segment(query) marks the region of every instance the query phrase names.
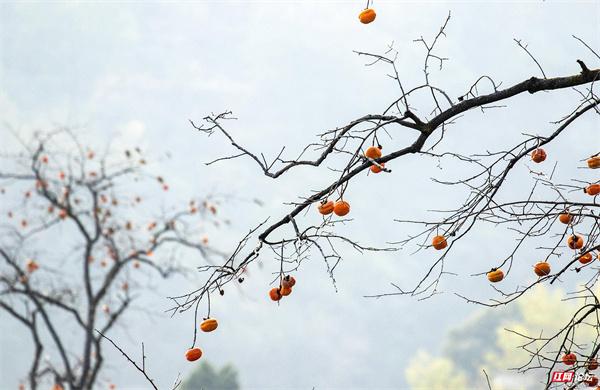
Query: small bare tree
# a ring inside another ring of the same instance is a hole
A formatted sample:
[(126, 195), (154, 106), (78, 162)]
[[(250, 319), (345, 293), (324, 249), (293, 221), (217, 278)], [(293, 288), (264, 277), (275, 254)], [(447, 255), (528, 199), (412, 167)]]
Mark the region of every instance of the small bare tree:
[[(71, 131), (63, 129), (50, 133), (38, 134), (30, 141), (21, 141), (23, 150), (2, 155), (3, 162), (0, 171), (0, 191), (3, 197), (0, 242), (0, 307), (28, 330), (34, 344), (32, 360), (27, 375), (28, 388), (35, 389), (45, 383), (55, 383), (55, 389), (92, 389), (98, 382), (103, 363), (104, 336), (119, 324), (137, 296), (148, 288), (148, 277), (154, 272), (164, 278), (176, 274), (189, 275), (190, 264), (183, 264), (178, 259), (183, 250), (195, 252), (197, 257), (209, 263), (225, 256), (209, 245), (205, 229), (212, 224), (217, 224), (217, 199), (193, 199), (177, 207), (162, 207), (152, 198), (169, 190), (169, 184), (163, 177), (150, 174), (144, 153), (138, 148), (117, 151), (114, 147), (101, 153), (81, 143)], [(7, 199), (18, 200), (12, 204)]]
[[(531, 359), (519, 370), (542, 369), (548, 372), (546, 386), (552, 387), (551, 373), (567, 352), (576, 352), (579, 357), (573, 368), (578, 372), (588, 371), (600, 348), (600, 303), (592, 288), (599, 278), (598, 268), (583, 262), (599, 248), (600, 210), (595, 196), (598, 192), (597, 182), (554, 183), (552, 169), (540, 164), (530, 170), (532, 179), (529, 195), (521, 199), (499, 202), (498, 194), (513, 171), (524, 166), (533, 154), (535, 162), (541, 162), (544, 147), (565, 138), (572, 124), (582, 117), (599, 114), (600, 99), (593, 88), (600, 77), (600, 69), (590, 69), (583, 61), (572, 59), (577, 73), (548, 78), (540, 63), (521, 40), (515, 40), (518, 48), (531, 57), (542, 77), (528, 77), (505, 88), (488, 74), (477, 78), (460, 97), (454, 98), (432, 80), (430, 73), (433, 65), (441, 70), (447, 58), (438, 52), (437, 43), (446, 36), (446, 27), (450, 19), (449, 15), (433, 39), (418, 38), (414, 41), (424, 48), (423, 80), (412, 85), (402, 79), (396, 64), (397, 52), (391, 47), (384, 54), (356, 53), (369, 59), (369, 66), (380, 64), (388, 67), (388, 74), (398, 88), (398, 95), (381, 112), (364, 115), (343, 126), (322, 132), (316, 141), (306, 146), (294, 157), (285, 157), (285, 146), (272, 160), (253, 152), (238, 143), (227, 127), (227, 121), (235, 119), (230, 111), (206, 116), (201, 123), (190, 122), (198, 132), (209, 135), (220, 134), (234, 149), (233, 155), (217, 158), (207, 164), (243, 158), (255, 164), (264, 175), (276, 179), (300, 166), (310, 166), (316, 169), (331, 169), (339, 173), (338, 178), (326, 187), (317, 189), (292, 203), (289, 212), (272, 222), (262, 222), (242, 238), (230, 257), (222, 264), (200, 268), (206, 275), (204, 286), (173, 298), (173, 311), (198, 309), (199, 303), (227, 284), (240, 281), (246, 268), (267, 250), (278, 259), (273, 283), (279, 289), (285, 276), (294, 271), (311, 255), (323, 258), (335, 286), (334, 271), (342, 259), (336, 246), (344, 243), (359, 251), (395, 250), (402, 246), (415, 245), (417, 250), (432, 248), (432, 238), (436, 237), (436, 248), (444, 249), (414, 286), (406, 288), (393, 284), (394, 291), (372, 296), (406, 295), (426, 299), (438, 293), (439, 281), (449, 273), (444, 269), (456, 243), (466, 238), (477, 224), (490, 224), (518, 232), (521, 238), (505, 258), (474, 272), (474, 276), (489, 277), (492, 282), (509, 275), (513, 262), (525, 242), (542, 237), (553, 245), (543, 247), (546, 259), (570, 255), (570, 260), (562, 266), (543, 274), (535, 283), (506, 292), (496, 287), (499, 297), (487, 303), (464, 297), (467, 301), (490, 306), (500, 306), (510, 303), (539, 283), (553, 283), (569, 272), (589, 271), (586, 287), (572, 297), (582, 301), (581, 308), (559, 333), (550, 335), (524, 336), (527, 342), (522, 347), (531, 352)], [(442, 219), (431, 221), (398, 220), (404, 224), (419, 224), (423, 230), (386, 248), (371, 247), (336, 232), (336, 225), (350, 221), (333, 216), (330, 200), (340, 204), (338, 215), (345, 215), (348, 204), (341, 203), (354, 177), (368, 173), (392, 174), (390, 162), (399, 167), (402, 158), (410, 155), (439, 159), (456, 159), (477, 168), (475, 174), (453, 182), (441, 182), (449, 186), (465, 185), (470, 194), (461, 206), (447, 212)], [(572, 88), (580, 96), (561, 118), (552, 118), (545, 135), (525, 134), (520, 142), (507, 150), (462, 155), (451, 151), (437, 152), (449, 126), (474, 109), (487, 110), (503, 107), (502, 102), (517, 96)], [(577, 329), (588, 325), (596, 330), (596, 338), (577, 344), (574, 336)], [(320, 205), (323, 218), (316, 225), (302, 216), (308, 209)], [(394, 143), (392, 136), (400, 130), (415, 133), (412, 142), (402, 145)], [(598, 54), (580, 38), (573, 37), (583, 50), (599, 60)], [(596, 167), (597, 149), (586, 156), (578, 156), (581, 162), (591, 157), (590, 167)], [(572, 235), (581, 236), (581, 245), (566, 242)], [(560, 214), (568, 214), (568, 222), (563, 225), (556, 222)], [(429, 100), (429, 105), (414, 107), (412, 101), (422, 102), (424, 98)], [(555, 339), (562, 340), (558, 348), (548, 348)], [(385, 149), (381, 148), (384, 137), (388, 139)], [(564, 164), (579, 164), (563, 158)], [(593, 147), (599, 147), (597, 137)], [(247, 248), (254, 238), (256, 243)], [(330, 162), (337, 165), (325, 167)]]

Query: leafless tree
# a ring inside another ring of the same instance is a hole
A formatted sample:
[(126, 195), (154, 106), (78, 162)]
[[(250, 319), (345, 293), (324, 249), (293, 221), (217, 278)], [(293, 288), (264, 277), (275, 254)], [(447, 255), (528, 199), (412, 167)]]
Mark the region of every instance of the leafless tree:
[[(106, 335), (126, 317), (125, 313), (130, 310), (143, 310), (131, 304), (148, 287), (149, 277), (155, 272), (163, 279), (176, 274), (189, 275), (191, 265), (180, 263), (178, 255), (183, 251), (196, 253), (195, 257), (209, 263), (225, 258), (222, 253), (212, 248), (205, 233), (207, 226), (220, 223), (216, 216), (218, 200), (210, 197), (192, 200), (181, 205), (160, 207), (154, 196), (167, 193), (169, 185), (166, 179), (152, 174), (142, 151), (138, 148), (120, 150), (110, 147), (102, 152), (82, 144), (70, 129), (61, 129), (47, 133), (39, 133), (30, 140), (21, 140), (22, 150), (1, 155), (0, 186), (3, 199), (0, 242), (0, 307), (28, 330), (34, 345), (32, 358), (27, 375), (21, 386), (35, 389), (48, 383), (54, 383), (56, 389), (91, 389), (100, 381), (99, 377), (104, 361), (102, 349)], [(19, 200), (13, 204), (6, 199)]]
[[(394, 291), (373, 295), (373, 297), (405, 295), (426, 299), (438, 293), (439, 282), (446, 275), (445, 262), (452, 254), (455, 243), (468, 237), (476, 225), (487, 224), (517, 232), (521, 237), (505, 258), (478, 271), (472, 276), (483, 277), (492, 270), (502, 269), (508, 277), (515, 257), (526, 241), (544, 237), (554, 243), (546, 249), (546, 259), (566, 255), (571, 257), (568, 263), (530, 285), (508, 292), (496, 288), (499, 298), (484, 303), (464, 296), (467, 301), (490, 306), (505, 305), (519, 298), (537, 284), (557, 282), (567, 272), (589, 271), (590, 279), (585, 289), (572, 297), (582, 301), (582, 308), (558, 334), (528, 338), (525, 347), (535, 344), (536, 348), (530, 348), (532, 360), (519, 369), (542, 369), (548, 372), (547, 387), (551, 387), (550, 374), (566, 351), (575, 351), (581, 356), (575, 370), (586, 370), (586, 361), (595, 358), (600, 347), (599, 337), (584, 344), (575, 345), (573, 335), (580, 326), (591, 326), (600, 332), (599, 301), (590, 289), (598, 282), (598, 267), (580, 264), (582, 256), (600, 248), (598, 240), (600, 230), (598, 198), (582, 192), (594, 182), (554, 183), (553, 170), (530, 168), (533, 183), (527, 197), (508, 201), (498, 200), (498, 194), (515, 168), (526, 165), (533, 152), (568, 136), (568, 129), (582, 117), (599, 115), (600, 99), (593, 88), (600, 75), (600, 68), (591, 69), (581, 60), (571, 59), (574, 73), (549, 77), (525, 43), (518, 39), (516, 50), (523, 50), (532, 60), (541, 77), (526, 77), (506, 87), (489, 75), (483, 75), (467, 86), (465, 93), (455, 99), (432, 80), (431, 71), (434, 66), (442, 71), (447, 58), (438, 51), (438, 44), (446, 35), (446, 27), (450, 20), (450, 14), (432, 39), (418, 38), (414, 42), (424, 48), (423, 79), (414, 85), (403, 79), (396, 63), (397, 53), (392, 46), (383, 54), (356, 52), (368, 60), (368, 66), (382, 65), (387, 67), (388, 75), (398, 88), (398, 96), (378, 113), (366, 114), (343, 126), (321, 132), (317, 140), (307, 145), (294, 157), (287, 157), (285, 146), (272, 160), (237, 143), (226, 123), (236, 118), (229, 111), (209, 115), (191, 125), (201, 134), (221, 136), (235, 151), (206, 164), (239, 159), (249, 161), (268, 177), (276, 179), (300, 166), (309, 166), (315, 169), (332, 169), (338, 173), (338, 179), (290, 204), (289, 212), (273, 221), (263, 221), (242, 238), (230, 257), (222, 264), (203, 267), (199, 270), (205, 274), (205, 284), (192, 291), (172, 297), (174, 311), (199, 310), (200, 302), (210, 301), (210, 295), (221, 290), (224, 285), (241, 281), (246, 268), (261, 256), (275, 256), (279, 263), (273, 279), (276, 289), (284, 276), (296, 270), (310, 255), (323, 258), (335, 286), (334, 272), (341, 259), (338, 245), (347, 245), (359, 251), (393, 250), (413, 244), (417, 250), (430, 249), (433, 236), (443, 236), (448, 244), (416, 284), (408, 288), (393, 284)], [(444, 212), (441, 219), (430, 221), (397, 220), (403, 224), (417, 224), (423, 231), (382, 248), (371, 247), (336, 232), (337, 225), (351, 221), (327, 214), (315, 225), (304, 214), (322, 202), (343, 200), (345, 192), (358, 175), (377, 173), (392, 174), (390, 161), (399, 167), (402, 157), (418, 155), (424, 158), (455, 159), (473, 166), (477, 171), (474, 175), (451, 182), (437, 182), (450, 186), (465, 186), (470, 192), (465, 202), (455, 209)], [(524, 134), (520, 142), (507, 150), (462, 155), (452, 152), (437, 153), (436, 148), (444, 138), (449, 127), (474, 109), (486, 110), (504, 108), (503, 102), (520, 95), (530, 95), (529, 99), (535, 99), (538, 93), (565, 89), (575, 90), (579, 97), (561, 118), (551, 118), (546, 135)], [(400, 129), (415, 135), (407, 145), (386, 144), (382, 157), (365, 156), (367, 147), (381, 146), (383, 137), (391, 139)], [(567, 248), (566, 239), (573, 234), (580, 234), (586, 243), (576, 251)], [(600, 60), (598, 54), (580, 38), (574, 37), (574, 45), (581, 45), (582, 52)], [(547, 351), (538, 341), (563, 339), (560, 349)], [(565, 225), (555, 222), (561, 213), (571, 214), (571, 221)], [(578, 156), (582, 162), (592, 156)], [(423, 106), (425, 97), (430, 102)]]

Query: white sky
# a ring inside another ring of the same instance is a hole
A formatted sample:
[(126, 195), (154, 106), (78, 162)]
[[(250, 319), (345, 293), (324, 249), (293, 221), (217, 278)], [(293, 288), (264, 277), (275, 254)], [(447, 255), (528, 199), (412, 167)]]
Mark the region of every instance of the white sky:
[[(216, 136), (208, 138), (191, 130), (187, 120), (230, 109), (239, 118), (230, 128), (240, 142), (271, 157), (285, 144), (292, 156), (319, 131), (346, 123), (365, 114), (381, 112), (398, 94), (384, 67), (366, 68), (352, 50), (382, 53), (393, 40), (400, 53), (398, 63), (403, 82), (411, 87), (422, 83), (423, 49), (413, 38), (432, 38), (450, 10), (453, 16), (438, 53), (450, 58), (443, 71), (432, 74), (436, 83), (456, 99), (483, 73), (508, 86), (540, 73), (532, 62), (512, 39), (525, 40), (550, 77), (578, 73), (577, 58), (596, 68), (599, 63), (571, 34), (600, 49), (600, 8), (597, 2), (553, 1), (491, 2), (426, 2), (376, 1), (377, 21), (365, 27), (356, 18), (365, 1), (354, 1), (239, 1), (142, 3), (40, 2), (0, 3), (0, 145), (11, 145), (10, 129), (25, 133), (58, 125), (78, 126), (82, 140), (95, 144), (115, 139), (124, 144), (136, 143), (159, 156), (170, 150), (174, 157), (159, 167), (181, 199), (215, 191), (264, 200), (264, 208), (235, 203), (222, 212), (235, 223), (232, 231), (224, 231), (214, 241), (225, 250), (267, 215), (277, 218), (289, 209), (281, 204), (328, 184), (334, 176), (322, 170), (302, 168), (275, 181), (262, 176), (249, 160), (237, 160), (207, 167), (203, 163), (233, 151)], [(201, 341), (207, 360), (217, 364), (232, 362), (239, 370), (243, 387), (404, 387), (404, 369), (413, 351), (422, 348), (436, 351), (444, 332), (475, 309), (450, 294), (461, 289), (483, 297), (492, 294), (486, 283), (467, 276), (483, 270), (505, 253), (511, 241), (490, 228), (474, 232), (473, 244), (457, 246), (449, 267), (462, 275), (442, 283), (447, 293), (424, 303), (401, 297), (375, 301), (361, 298), (365, 294), (387, 291), (390, 280), (408, 286), (431, 259), (432, 253), (360, 255), (349, 251), (337, 274), (339, 293), (333, 291), (322, 262), (316, 259), (298, 273), (298, 285), (292, 297), (278, 308), (264, 299), (273, 260), (266, 257), (264, 270), (254, 269), (241, 294), (231, 291), (213, 309), (220, 320), (219, 331)], [(393, 218), (425, 218), (426, 210), (460, 204), (464, 193), (434, 186), (429, 177), (462, 177), (460, 166), (449, 164), (439, 171), (434, 160), (411, 156), (393, 163), (394, 174), (359, 178), (349, 192), (356, 221), (344, 230), (364, 243), (376, 245), (406, 237), (408, 227), (392, 222)], [(571, 110), (578, 96), (572, 91), (519, 96), (501, 110), (469, 113), (451, 130), (439, 149), (474, 153), (485, 149), (496, 150), (509, 142), (519, 140), (522, 131), (546, 134), (554, 129), (549, 123)], [(157, 320), (150, 327), (143, 317), (131, 315), (126, 336), (120, 331), (123, 347), (133, 350), (144, 340), (153, 376), (165, 387), (192, 367), (181, 358), (191, 335), (192, 320), (189, 315)], [(6, 336), (10, 324), (1, 313), (0, 386), (13, 389), (28, 355), (19, 351), (26, 336)], [(144, 388), (143, 379), (114, 354), (106, 377), (122, 388)], [(169, 305), (164, 296), (188, 289), (179, 280), (163, 282), (147, 308), (159, 315)], [(552, 155), (584, 157), (590, 154), (590, 143), (566, 142), (550, 151)], [(598, 121), (590, 117), (581, 119), (573, 130), (582, 139), (597, 139)], [(388, 151), (403, 147), (408, 139), (403, 130), (384, 146)], [(526, 264), (514, 277), (531, 278)], [(565, 178), (575, 171), (565, 167)], [(426, 116), (428, 105), (418, 113)]]

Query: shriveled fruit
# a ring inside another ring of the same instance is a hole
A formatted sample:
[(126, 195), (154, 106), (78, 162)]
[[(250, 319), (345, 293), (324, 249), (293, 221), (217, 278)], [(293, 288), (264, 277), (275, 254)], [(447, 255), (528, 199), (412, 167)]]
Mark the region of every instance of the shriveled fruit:
[(440, 235), (437, 235), (433, 237), (432, 241), (432, 245), (436, 250), (440, 250), (446, 248), (447, 246), (447, 241), (445, 237)]
[(544, 161), (546, 159), (547, 155), (543, 148), (538, 148), (534, 150), (531, 155), (531, 159), (536, 163), (540, 163)]

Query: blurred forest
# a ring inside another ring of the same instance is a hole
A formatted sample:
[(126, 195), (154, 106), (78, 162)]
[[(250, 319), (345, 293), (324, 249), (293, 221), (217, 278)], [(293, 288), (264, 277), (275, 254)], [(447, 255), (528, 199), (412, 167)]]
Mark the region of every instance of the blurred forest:
[[(567, 323), (579, 307), (576, 302), (567, 300), (569, 295), (559, 289), (550, 289), (543, 285), (538, 285), (530, 295), (523, 296), (512, 306), (480, 309), (467, 319), (459, 326), (449, 331), (444, 337), (439, 355), (421, 349), (411, 361), (405, 372), (407, 381), (413, 389), (443, 389), (454, 388), (458, 389), (487, 388), (484, 369), (494, 390), (532, 390), (540, 388), (540, 382), (544, 382), (547, 372), (543, 370), (528, 371), (524, 374), (518, 373), (515, 369), (526, 363), (531, 357), (529, 353), (520, 348), (527, 340), (515, 333), (549, 335), (555, 333)], [(593, 327), (582, 327), (576, 335), (576, 341), (583, 343), (593, 339), (596, 331)], [(551, 348), (558, 349), (560, 341), (554, 339)], [(429, 375), (433, 370), (437, 375)], [(538, 339), (537, 344), (542, 344)]]
[(207, 361), (203, 361), (190, 375), (181, 385), (182, 390), (236, 390), (240, 389), (237, 370), (230, 364), (224, 366), (217, 370), (214, 366)]

